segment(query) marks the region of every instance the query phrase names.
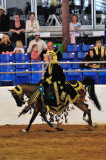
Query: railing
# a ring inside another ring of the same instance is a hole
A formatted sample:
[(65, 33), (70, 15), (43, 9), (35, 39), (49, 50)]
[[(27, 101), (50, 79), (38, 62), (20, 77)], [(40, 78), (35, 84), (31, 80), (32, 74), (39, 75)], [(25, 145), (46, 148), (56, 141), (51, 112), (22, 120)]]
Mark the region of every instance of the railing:
[[(45, 62), (41, 61), (43, 62), (38, 62), (24, 63), (0, 63), (0, 67), (2, 65), (18, 65), (22, 64), (20, 65), (25, 64), (27, 65), (28, 64), (32, 65), (33, 64), (37, 65), (35, 64), (42, 64), (42, 68), (44, 68), (44, 70), (38, 71), (28, 71), (14, 72), (0, 72), (0, 74), (8, 74), (12, 73), (10, 74), (19, 73), (44, 73), (45, 71), (44, 65), (46, 64), (50, 64), (47, 62)], [(65, 63), (70, 64), (83, 64), (87, 63), (90, 64), (88, 63), (92, 64), (97, 63), (98, 64), (102, 64), (106, 63), (106, 61), (91, 61), (87, 62), (89, 61), (79, 62), (71, 62), (67, 61), (65, 62), (58, 62), (61, 64), (67, 64)], [(102, 70), (101, 69), (97, 70), (95, 69), (97, 68), (92, 68), (94, 69), (87, 71), (89, 70), (79, 70), (81, 69), (77, 70), (76, 69), (74, 70), (64, 70), (64, 69), (63, 67), (64, 72), (106, 72), (106, 69)]]
[[(52, 30), (49, 30), (49, 29), (48, 30), (45, 29), (45, 30), (39, 30), (42, 33), (42, 32), (51, 32), (51, 33), (53, 32), (53, 33), (57, 33), (55, 35), (50, 35), (50, 37), (62, 37), (62, 29), (59, 29), (59, 30), (54, 30), (52, 29)], [(84, 32), (85, 31), (86, 32), (87, 31), (93, 32), (93, 31), (106, 31), (106, 29), (82, 29), (82, 30), (77, 30), (77, 32), (81, 32), (81, 31)], [(29, 32), (25, 30), (24, 33), (25, 33), (25, 45), (27, 45), (27, 35), (28, 33), (36, 33), (32, 31), (31, 32)], [(7, 32), (0, 32), (0, 34), (7, 34), (8, 33), (9, 35), (11, 35), (11, 31), (7, 31)], [(69, 30), (69, 32), (76, 32), (76, 30)], [(61, 35), (58, 35), (58, 33), (61, 33)], [(44, 38), (44, 37), (41, 36), (41, 38)], [(47, 37), (49, 37), (47, 36)], [(57, 35), (56, 35), (57, 34)], [(46, 37), (45, 38), (46, 38)]]

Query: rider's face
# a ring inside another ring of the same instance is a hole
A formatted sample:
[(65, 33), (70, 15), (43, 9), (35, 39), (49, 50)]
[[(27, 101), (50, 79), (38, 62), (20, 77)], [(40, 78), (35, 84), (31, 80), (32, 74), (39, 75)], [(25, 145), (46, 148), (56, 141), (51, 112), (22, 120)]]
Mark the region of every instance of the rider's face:
[(49, 55), (49, 61), (53, 59), (53, 56), (51, 55)]

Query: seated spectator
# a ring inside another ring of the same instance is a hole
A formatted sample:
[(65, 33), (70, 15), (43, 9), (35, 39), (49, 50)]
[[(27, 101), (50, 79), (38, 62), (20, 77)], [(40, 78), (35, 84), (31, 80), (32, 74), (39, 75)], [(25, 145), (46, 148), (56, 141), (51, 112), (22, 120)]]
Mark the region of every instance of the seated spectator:
[[(50, 55), (48, 55), (50, 51), (54, 51), (55, 52), (59, 49), (54, 48), (53, 44), (54, 43), (50, 41), (49, 43), (48, 41), (47, 48), (47, 49), (42, 51), (40, 55), (42, 61), (44, 61), (48, 62), (49, 61), (48, 56)], [(57, 60), (62, 60), (62, 55), (60, 51), (58, 51), (57, 56)]]
[(24, 47), (21, 41), (22, 40), (18, 40), (17, 42), (16, 40), (16, 46), (14, 50), (14, 53), (24, 53)]
[(11, 21), (10, 26), (10, 31), (12, 32), (11, 39), (12, 42), (15, 47), (15, 45), (17, 40), (21, 40), (24, 45), (25, 43), (25, 35), (24, 31), (25, 29), (25, 25), (24, 21), (22, 21), (21, 22), (19, 13), (16, 13), (14, 17), (14, 19), (15, 20)]
[[(92, 61), (99, 61), (99, 58), (97, 57), (95, 57), (94, 53), (95, 54), (93, 49), (90, 49), (88, 53), (83, 60), (83, 62), (86, 61), (86, 62), (89, 61), (87, 62)], [(100, 65), (95, 63), (83, 63), (78, 66), (81, 68), (100, 68)]]
[(101, 60), (101, 59), (104, 55), (104, 47), (102, 45), (101, 40), (97, 40), (96, 43), (96, 45), (93, 49), (95, 53), (95, 56)]
[(5, 33), (2, 37), (1, 41), (0, 42), (0, 53), (5, 54), (6, 52), (6, 54), (14, 52), (13, 51), (13, 49), (12, 44), (10, 40), (8, 35), (6, 34)]
[(31, 32), (27, 34), (28, 38), (28, 45), (30, 41), (33, 40), (34, 40), (35, 37), (33, 32), (37, 31), (38, 29), (39, 31), (39, 24), (38, 20), (35, 20), (35, 14), (36, 13), (32, 12), (30, 14), (30, 20), (27, 20), (26, 23), (26, 31), (29, 32)]
[[(104, 55), (101, 60), (106, 62), (106, 49), (105, 47), (104, 54)], [(101, 68), (106, 68), (106, 63), (102, 64), (101, 63)]]
[(25, 11), (25, 15), (28, 15), (31, 10), (31, 6), (30, 2), (26, 2)]
[(40, 35), (39, 31), (36, 31), (35, 34), (35, 39), (31, 41), (30, 40), (29, 46), (27, 50), (27, 53), (31, 53), (32, 47), (35, 43), (36, 44), (38, 45), (38, 51), (40, 51), (40, 53), (44, 50), (48, 49), (47, 48), (47, 45), (45, 41), (41, 39), (40, 40)]
[[(70, 32), (70, 37), (70, 42), (71, 44), (75, 44), (77, 41), (77, 37), (82, 37), (83, 35), (83, 31), (79, 31), (77, 30), (82, 30), (82, 27), (80, 23), (78, 23), (78, 18), (77, 14), (73, 14), (72, 17), (72, 22), (70, 22), (69, 26), (69, 30), (71, 31), (72, 29), (73, 32)], [(75, 29), (75, 33), (74, 31)]]
[[(106, 30), (105, 30), (104, 35), (104, 44), (106, 44)], [(106, 21), (105, 23), (105, 29), (106, 29)]]
[(38, 50), (38, 45), (36, 44), (34, 44), (32, 48), (31, 54), (30, 58), (31, 56), (31, 61), (41, 61), (40, 54), (40, 52)]
[(4, 31), (8, 31), (9, 30), (9, 26), (10, 22), (9, 16), (4, 14), (6, 10), (5, 9), (4, 7), (0, 5), (0, 32)]

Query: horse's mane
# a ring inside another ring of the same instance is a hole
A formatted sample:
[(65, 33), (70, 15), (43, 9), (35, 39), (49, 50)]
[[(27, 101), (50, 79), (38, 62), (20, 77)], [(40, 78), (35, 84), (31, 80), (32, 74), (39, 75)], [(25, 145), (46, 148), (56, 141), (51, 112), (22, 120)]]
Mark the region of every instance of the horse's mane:
[(21, 86), (25, 85), (30, 86), (35, 86), (40, 84), (37, 84), (27, 83), (23, 83), (19, 85)]
[(35, 84), (27, 83), (23, 83), (19, 85), (23, 88), (23, 90), (28, 92), (33, 93), (38, 89), (39, 85), (40, 84)]

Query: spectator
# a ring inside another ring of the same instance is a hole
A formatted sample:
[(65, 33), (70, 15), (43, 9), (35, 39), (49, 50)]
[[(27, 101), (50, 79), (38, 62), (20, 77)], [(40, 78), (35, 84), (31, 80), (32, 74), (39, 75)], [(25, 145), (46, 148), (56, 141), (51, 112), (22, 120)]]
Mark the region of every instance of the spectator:
[(42, 50), (46, 50), (47, 49), (47, 45), (45, 41), (41, 39), (40, 40), (40, 35), (39, 31), (36, 31), (35, 34), (35, 39), (33, 40), (29, 43), (29, 48), (28, 46), (27, 52), (30, 53), (32, 49), (32, 46), (35, 44), (39, 45), (38, 46), (38, 52), (39, 50), (41, 54)]
[(32, 48), (31, 55), (31, 61), (40, 61), (41, 60), (40, 56), (40, 52), (38, 50), (38, 45), (36, 44), (34, 44)]
[[(104, 55), (102, 59), (100, 59), (106, 62), (106, 47), (104, 50)], [(101, 63), (101, 68), (106, 68), (106, 63), (102, 64)]]
[[(48, 42), (47, 47), (47, 49), (42, 51), (40, 55), (42, 62), (43, 60), (48, 62), (49, 61), (48, 57), (48, 53), (51, 51), (54, 51), (56, 54), (57, 49), (55, 47), (54, 49), (53, 42), (49, 41), (51, 42)], [(60, 51), (58, 51), (57, 56), (57, 60), (62, 60), (62, 55)]]
[(17, 40), (16, 42), (16, 46), (14, 50), (15, 53), (24, 53), (25, 51), (24, 52), (24, 47), (21, 41), (22, 40)]
[[(104, 44), (106, 44), (106, 30), (105, 30), (104, 35)], [(105, 29), (106, 29), (106, 21), (105, 23)]]
[(31, 33), (26, 34), (28, 35), (28, 45), (30, 41), (33, 40), (34, 40), (35, 36), (34, 38), (34, 33), (32, 33), (38, 30), (39, 30), (39, 24), (38, 20), (35, 20), (35, 14), (36, 13), (32, 12), (30, 14), (30, 20), (27, 20), (26, 23), (26, 31)]
[(21, 40), (24, 45), (25, 41), (25, 36), (24, 32), (25, 28), (25, 24), (24, 21), (22, 21), (21, 22), (19, 13), (16, 13), (14, 17), (14, 19), (10, 24), (10, 31), (12, 32), (11, 39), (12, 42), (14, 46), (15, 45), (17, 40)]
[(25, 15), (28, 15), (31, 10), (31, 7), (30, 2), (26, 2), (25, 13)]
[(104, 47), (102, 45), (101, 40), (97, 40), (96, 42), (96, 46), (93, 48), (95, 53), (95, 56), (101, 60), (101, 59), (104, 55)]
[(91, 4), (89, 4), (85, 9), (85, 13), (87, 14), (91, 14)]
[[(84, 57), (83, 62), (86, 61), (99, 61), (99, 58), (94, 56), (96, 55), (95, 54), (93, 49), (90, 49), (87, 55), (86, 57), (85, 55), (85, 59)], [(100, 68), (100, 65), (99, 64), (91, 63), (83, 63), (78, 66), (81, 68)]]
[(5, 8), (0, 5), (0, 32), (4, 31), (2, 32), (6, 31), (10, 30), (9, 29), (10, 20), (8, 16), (4, 14), (5, 10)]
[[(73, 14), (72, 17), (72, 22), (70, 22), (69, 26), (69, 30), (74, 32), (70, 32), (70, 42), (71, 44), (75, 44), (77, 41), (77, 37), (82, 37), (83, 36), (83, 32), (82, 31), (78, 31), (78, 30), (82, 30), (82, 27), (80, 23), (78, 23), (78, 18), (77, 14)], [(75, 29), (75, 33), (74, 31)]]
[(2, 37), (0, 44), (0, 53), (5, 54), (6, 52), (6, 54), (11, 52), (12, 51), (13, 53), (13, 49), (12, 44), (10, 40), (8, 35), (6, 34), (5, 33)]

